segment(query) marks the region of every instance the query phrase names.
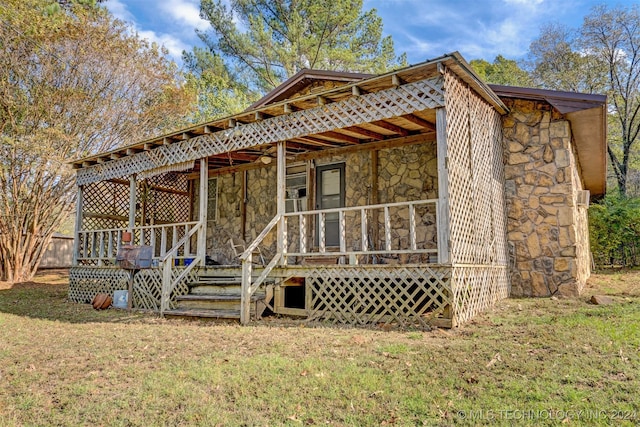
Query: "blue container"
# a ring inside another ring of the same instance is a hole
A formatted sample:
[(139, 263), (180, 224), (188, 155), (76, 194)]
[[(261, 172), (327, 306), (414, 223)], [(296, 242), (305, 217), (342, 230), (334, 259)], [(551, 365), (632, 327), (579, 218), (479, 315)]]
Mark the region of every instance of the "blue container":
[(113, 300), (113, 304), (112, 302), (113, 307), (123, 309), (127, 309), (128, 307), (128, 290), (116, 290), (114, 291)]

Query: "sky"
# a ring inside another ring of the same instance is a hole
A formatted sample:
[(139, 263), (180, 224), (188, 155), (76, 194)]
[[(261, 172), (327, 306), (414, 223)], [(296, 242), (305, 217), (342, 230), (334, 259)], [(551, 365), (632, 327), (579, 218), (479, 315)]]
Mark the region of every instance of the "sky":
[[(492, 61), (498, 54), (510, 59), (524, 59), (532, 40), (536, 38), (544, 25), (558, 23), (577, 28), (593, 6), (606, 3), (612, 6), (620, 5), (627, 6), (636, 2), (629, 0), (613, 1), (599, 0), (364, 0), (364, 10), (375, 8), (383, 21), (383, 33), (393, 37), (397, 54), (405, 52), (411, 65), (458, 50), (467, 61), (480, 58)], [(206, 31), (210, 25), (199, 17), (199, 0), (107, 0), (105, 5), (115, 16), (132, 24), (140, 36), (163, 45), (173, 59), (180, 63), (182, 50), (191, 50), (193, 46), (202, 45), (196, 34), (195, 29)]]

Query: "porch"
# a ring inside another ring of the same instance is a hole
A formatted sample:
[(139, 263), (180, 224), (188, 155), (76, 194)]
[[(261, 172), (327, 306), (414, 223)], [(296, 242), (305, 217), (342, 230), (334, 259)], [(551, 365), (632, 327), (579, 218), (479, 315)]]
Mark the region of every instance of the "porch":
[[(86, 302), (97, 293), (130, 288), (133, 307), (168, 315), (188, 311), (219, 317), (238, 317), (244, 324), (268, 311), (343, 324), (397, 323), (403, 325), (455, 326), (508, 294), (500, 124), (496, 101), (474, 75), (469, 75), (459, 57), (449, 56), (384, 76), (374, 77), (321, 92), (261, 106), (239, 115), (78, 161), (78, 207), (74, 266), (71, 271), (70, 300)], [(151, 246), (152, 268), (127, 273), (114, 263), (125, 233), (132, 233), (132, 244)], [(240, 256), (232, 255), (229, 240), (236, 237), (247, 242)]]

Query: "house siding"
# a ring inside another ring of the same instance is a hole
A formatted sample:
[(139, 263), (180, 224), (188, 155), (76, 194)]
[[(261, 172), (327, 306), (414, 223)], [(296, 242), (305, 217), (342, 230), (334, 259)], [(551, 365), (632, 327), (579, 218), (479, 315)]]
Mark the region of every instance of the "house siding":
[[(317, 158), (312, 162), (316, 166), (345, 163), (345, 207), (438, 198), (436, 144), (432, 140), (426, 142), (378, 150), (377, 196), (373, 195), (372, 162), (373, 151), (365, 149), (351, 153)], [(218, 194), (217, 217), (207, 222), (207, 253), (221, 264), (234, 264), (238, 262), (228, 242), (231, 237), (242, 237), (247, 242), (252, 241), (276, 214), (276, 165), (247, 170), (247, 186), (245, 235), (241, 236), (242, 224), (242, 171), (217, 176)], [(415, 229), (418, 242), (424, 247), (437, 248), (435, 205), (416, 208), (420, 216)], [(407, 246), (409, 226), (406, 218), (395, 220), (391, 225), (392, 247)], [(299, 243), (298, 234), (299, 226), (296, 221), (289, 220), (287, 228), (290, 252), (297, 252)], [(361, 247), (361, 227), (347, 227), (347, 250)], [(275, 233), (270, 233), (260, 247), (266, 248), (266, 256), (275, 253)], [(308, 194), (312, 201), (315, 190), (314, 175), (310, 173), (307, 182)], [(346, 223), (352, 224), (360, 220), (359, 211), (346, 213)], [(381, 209), (376, 217), (378, 230), (384, 229), (384, 213)], [(314, 241), (314, 225), (309, 223), (308, 243)], [(383, 239), (385, 234), (379, 231), (378, 240)], [(402, 261), (425, 261), (425, 259), (407, 260)], [(373, 234), (374, 224), (369, 224)], [(380, 241), (376, 246), (381, 247)]]
[(512, 296), (522, 296), (579, 295), (590, 273), (589, 266), (588, 229), (586, 208), (576, 204), (578, 193), (583, 189), (576, 158), (569, 121), (545, 102), (507, 99), (505, 103), (511, 112), (503, 118), (505, 161), (505, 182), (508, 217), (507, 223), (508, 237), (512, 259)]

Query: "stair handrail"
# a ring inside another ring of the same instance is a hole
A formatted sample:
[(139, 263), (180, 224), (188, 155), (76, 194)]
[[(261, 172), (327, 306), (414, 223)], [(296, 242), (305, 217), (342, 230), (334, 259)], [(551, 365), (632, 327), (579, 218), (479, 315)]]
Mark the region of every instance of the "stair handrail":
[(273, 218), (256, 238), (248, 246), (240, 257), (242, 265), (241, 303), (240, 319), (241, 324), (247, 324), (250, 320), (250, 302), (253, 295), (282, 257), (282, 253), (278, 251), (271, 260), (264, 268), (261, 274), (254, 283), (251, 282), (252, 276), (252, 271), (253, 251), (261, 244), (264, 239), (272, 230), (282, 217), (280, 213)]
[(172, 281), (172, 268), (174, 263), (174, 259), (177, 254), (178, 249), (185, 244), (187, 240), (191, 238), (202, 226), (202, 222), (198, 222), (195, 226), (178, 241), (160, 260), (163, 268), (161, 300), (160, 309), (160, 314), (164, 316), (164, 312), (168, 307), (168, 303), (172, 292), (180, 281), (198, 264), (202, 261), (201, 256), (196, 255), (192, 261), (181, 273), (176, 279)]

